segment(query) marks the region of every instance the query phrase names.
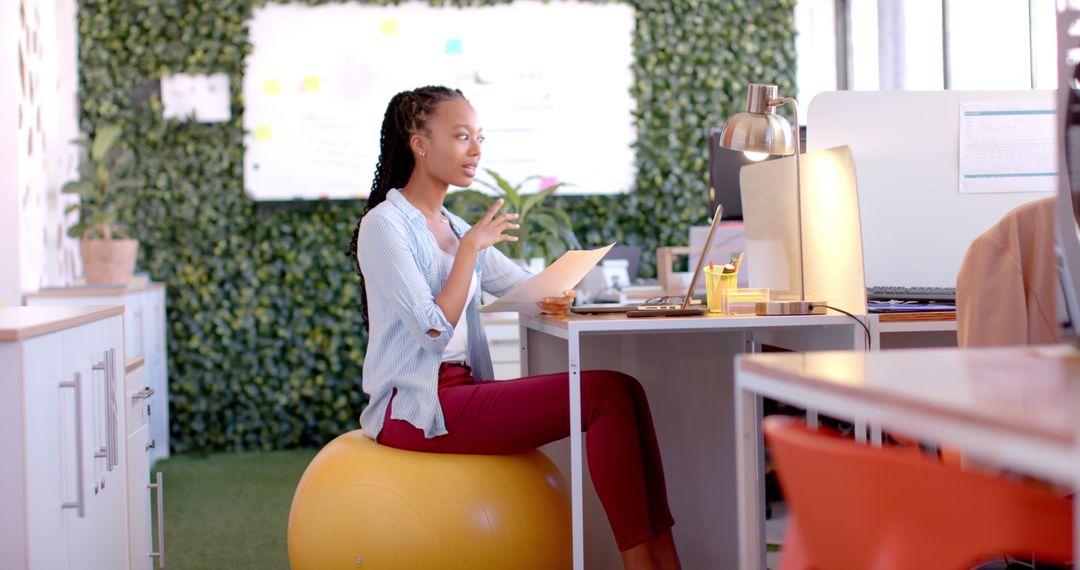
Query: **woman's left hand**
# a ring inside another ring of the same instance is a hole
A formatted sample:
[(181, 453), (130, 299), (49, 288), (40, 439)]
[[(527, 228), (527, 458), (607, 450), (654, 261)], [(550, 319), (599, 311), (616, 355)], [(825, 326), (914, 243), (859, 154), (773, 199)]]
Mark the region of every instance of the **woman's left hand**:
[(546, 297), (541, 300), (537, 304), (543, 314), (560, 315), (565, 315), (569, 310), (572, 305), (576, 295), (573, 290), (567, 290), (563, 292), (563, 297)]

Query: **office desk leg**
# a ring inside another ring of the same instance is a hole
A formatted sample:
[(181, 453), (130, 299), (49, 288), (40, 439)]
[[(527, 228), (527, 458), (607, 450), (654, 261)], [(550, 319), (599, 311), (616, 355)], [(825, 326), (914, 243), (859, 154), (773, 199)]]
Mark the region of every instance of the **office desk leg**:
[(765, 491), (763, 482), (764, 466), (764, 449), (761, 429), (762, 409), (762, 398), (753, 392), (742, 388), (741, 383), (736, 382), (736, 408), (735, 413), (737, 429), (737, 472), (739, 523), (739, 568), (744, 569), (765, 569)]
[[(1080, 551), (1080, 494), (1074, 493), (1073, 498), (1073, 554), (1074, 561), (1076, 558), (1076, 553)], [(1073, 482), (1073, 489), (1080, 489), (1080, 474)], [(1073, 460), (1075, 462), (1080, 461), (1080, 458), (1077, 458), (1074, 451)], [(1080, 473), (1080, 469), (1076, 469), (1077, 473)]]
[(573, 563), (574, 570), (584, 570), (584, 523), (582, 430), (581, 419), (581, 380), (580, 339), (578, 333), (571, 329), (568, 340), (568, 354), (570, 423), (571, 469), (572, 529)]

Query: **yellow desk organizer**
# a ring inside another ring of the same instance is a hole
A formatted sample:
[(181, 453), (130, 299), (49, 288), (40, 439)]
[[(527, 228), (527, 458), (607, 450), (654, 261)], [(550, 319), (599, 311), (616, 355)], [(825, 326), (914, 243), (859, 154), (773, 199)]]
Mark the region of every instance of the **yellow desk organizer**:
[(715, 313), (724, 312), (721, 301), (721, 291), (733, 290), (737, 288), (737, 283), (738, 271), (733, 271), (728, 273), (724, 273), (724, 266), (721, 265), (707, 267), (703, 270), (706, 276), (706, 295), (709, 312)]

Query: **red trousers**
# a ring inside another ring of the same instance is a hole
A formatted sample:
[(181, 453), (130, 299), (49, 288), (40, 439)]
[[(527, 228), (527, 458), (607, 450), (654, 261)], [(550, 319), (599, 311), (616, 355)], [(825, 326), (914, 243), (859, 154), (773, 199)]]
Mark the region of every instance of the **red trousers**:
[[(661, 458), (645, 393), (636, 379), (625, 374), (609, 371), (585, 371), (581, 375), (582, 417), (591, 479), (606, 513), (620, 551), (650, 540), (672, 527), (673, 521), (668, 504)], [(427, 440), (422, 431), (404, 420), (390, 420), (392, 401), (386, 412), (384, 425), (378, 437), (379, 443), (401, 449), (439, 453), (506, 454), (523, 452), (569, 436), (569, 393), (567, 373), (536, 376), (497, 382), (475, 382), (467, 365), (442, 364), (439, 374), (439, 396), (448, 434)]]

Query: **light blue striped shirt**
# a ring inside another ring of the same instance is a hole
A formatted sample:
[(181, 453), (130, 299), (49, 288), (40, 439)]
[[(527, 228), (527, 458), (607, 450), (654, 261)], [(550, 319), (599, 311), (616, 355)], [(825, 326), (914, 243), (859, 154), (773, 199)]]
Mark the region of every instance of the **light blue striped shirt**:
[[(397, 189), (389, 190), (386, 200), (363, 217), (358, 235), (357, 256), (364, 278), (369, 314), (369, 336), (363, 369), (362, 386), (370, 401), (359, 417), (365, 435), (375, 439), (381, 430), (387, 407), (396, 387), (391, 418), (405, 420), (423, 431), (428, 438), (448, 433), (437, 394), (438, 371), (443, 351), (453, 334), (453, 328), (434, 299), (441, 291), (449, 274), (448, 266), (441, 262), (441, 251), (422, 214)], [(479, 311), (481, 290), (499, 297), (532, 276), (492, 246), (479, 251), (476, 273), (480, 286), (466, 305), (468, 336), (468, 362), (477, 380), (492, 380), (494, 375), (487, 341)], [(453, 230), (460, 239), (470, 227), (466, 222), (443, 208)], [(441, 333), (434, 338), (428, 334), (431, 329)]]

